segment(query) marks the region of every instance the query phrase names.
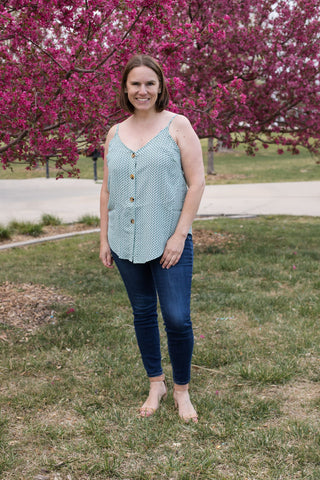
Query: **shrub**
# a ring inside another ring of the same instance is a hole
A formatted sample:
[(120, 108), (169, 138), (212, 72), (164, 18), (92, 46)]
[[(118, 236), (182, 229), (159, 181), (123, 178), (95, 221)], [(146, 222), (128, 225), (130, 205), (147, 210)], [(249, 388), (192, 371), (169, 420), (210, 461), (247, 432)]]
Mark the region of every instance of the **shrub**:
[(85, 224), (89, 226), (99, 226), (100, 222), (100, 221), (99, 217), (95, 216), (85, 215), (79, 219), (78, 222)]
[(56, 226), (61, 225), (62, 222), (61, 221), (59, 218), (49, 214), (43, 214), (41, 218), (41, 224), (44, 226)]
[(43, 233), (42, 226), (43, 225), (30, 222), (22, 222), (12, 221), (9, 225), (10, 230), (19, 234), (25, 235), (29, 235), (35, 237), (39, 236), (42, 232)]
[(5, 227), (1, 225), (0, 226), (0, 241), (7, 240), (11, 238), (10, 232), (9, 228)]

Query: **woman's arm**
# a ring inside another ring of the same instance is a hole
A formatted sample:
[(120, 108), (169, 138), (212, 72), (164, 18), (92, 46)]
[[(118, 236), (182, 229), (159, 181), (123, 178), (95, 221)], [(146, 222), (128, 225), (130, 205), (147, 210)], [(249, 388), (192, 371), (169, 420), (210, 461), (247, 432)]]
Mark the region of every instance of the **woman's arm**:
[(105, 143), (104, 152), (104, 170), (103, 181), (101, 189), (100, 198), (100, 258), (104, 266), (109, 268), (113, 268), (113, 261), (109, 244), (108, 239), (108, 203), (109, 199), (108, 184), (108, 172), (107, 157), (108, 149), (110, 141), (114, 135), (115, 131), (115, 127), (112, 127), (109, 132)]
[(169, 268), (178, 262), (184, 249), (185, 240), (198, 210), (205, 185), (205, 178), (201, 146), (200, 141), (187, 118), (178, 114), (172, 123), (172, 136), (176, 141), (180, 149), (182, 166), (188, 187), (188, 189), (179, 220), (174, 233), (168, 240), (160, 262), (163, 268)]

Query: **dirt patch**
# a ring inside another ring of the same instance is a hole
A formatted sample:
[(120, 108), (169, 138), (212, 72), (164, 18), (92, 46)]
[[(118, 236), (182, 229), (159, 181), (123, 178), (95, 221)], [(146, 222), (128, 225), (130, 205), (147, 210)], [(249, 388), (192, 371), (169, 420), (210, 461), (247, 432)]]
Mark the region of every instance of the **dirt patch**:
[(54, 427), (61, 426), (71, 429), (75, 428), (79, 428), (79, 424), (81, 423), (81, 418), (77, 416), (74, 411), (68, 410), (64, 410), (61, 405), (55, 405), (53, 406), (48, 406), (48, 408), (43, 411), (42, 410), (36, 413), (35, 416), (37, 423), (46, 426), (50, 425)]
[(315, 382), (305, 381), (301, 382), (297, 382), (293, 384), (282, 386), (272, 386), (264, 391), (263, 398), (279, 398), (282, 411), (286, 419), (302, 421), (307, 421), (313, 423), (319, 423), (319, 411), (314, 406), (320, 399), (320, 384)]
[(204, 248), (208, 247), (213, 246), (221, 248), (231, 244), (235, 244), (236, 238), (234, 235), (227, 233), (223, 233), (214, 232), (210, 230), (202, 229), (197, 229), (193, 228), (193, 242), (195, 247)]
[(248, 177), (247, 175), (241, 174), (206, 174), (206, 182), (210, 184), (210, 183), (214, 183), (219, 181), (222, 180), (228, 180), (243, 179), (247, 179)]
[[(0, 285), (0, 323), (6, 325), (24, 330), (26, 332), (32, 333), (38, 328), (44, 324), (52, 323), (56, 313), (53, 307), (54, 304), (70, 306), (74, 303), (72, 297), (63, 294), (54, 288), (35, 284), (17, 284), (6, 282)], [(6, 341), (6, 335), (4, 331), (0, 335), (0, 340)]]

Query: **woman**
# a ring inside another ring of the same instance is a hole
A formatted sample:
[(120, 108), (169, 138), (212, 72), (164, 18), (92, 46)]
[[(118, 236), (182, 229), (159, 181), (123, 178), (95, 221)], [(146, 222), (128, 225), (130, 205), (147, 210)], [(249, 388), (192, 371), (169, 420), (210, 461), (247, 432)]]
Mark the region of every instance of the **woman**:
[(159, 300), (168, 340), (168, 349), (173, 372), (174, 388), (173, 397), (181, 419), (198, 422), (197, 414), (190, 400), (188, 389), (190, 379), (193, 338), (192, 324), (190, 318), (190, 301), (193, 254), (191, 226), (199, 206), (205, 183), (200, 141), (186, 117), (165, 110), (170, 100), (162, 69), (152, 57), (145, 55), (136, 55), (129, 60), (122, 77), (119, 105), (131, 114), (126, 120), (112, 127), (107, 136), (105, 147), (105, 169), (100, 201), (101, 227), (100, 259), (106, 267), (112, 268), (115, 261), (124, 282), (133, 310), (135, 331), (144, 366), (150, 381), (149, 396), (140, 409), (140, 416), (149, 417), (158, 409), (161, 400), (167, 396), (167, 387), (162, 369), (157, 311), (157, 294)]

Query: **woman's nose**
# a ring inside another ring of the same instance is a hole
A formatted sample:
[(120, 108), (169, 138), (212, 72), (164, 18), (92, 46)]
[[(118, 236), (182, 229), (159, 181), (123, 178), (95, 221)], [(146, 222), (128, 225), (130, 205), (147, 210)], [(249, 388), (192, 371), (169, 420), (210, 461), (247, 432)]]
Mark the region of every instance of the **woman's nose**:
[(145, 85), (142, 84), (141, 86), (140, 84), (139, 93), (144, 94), (145, 94), (147, 90)]

